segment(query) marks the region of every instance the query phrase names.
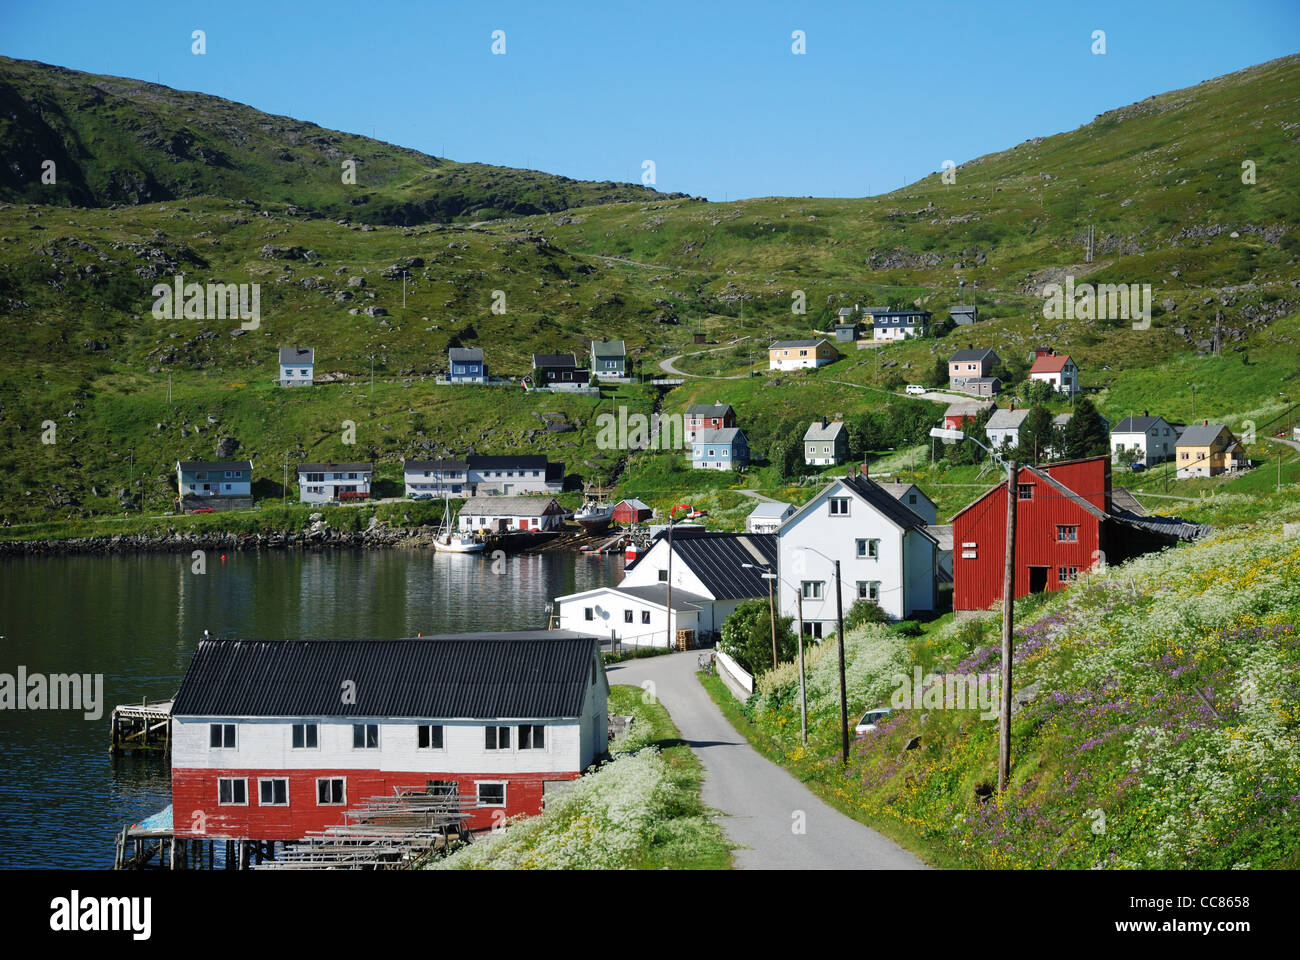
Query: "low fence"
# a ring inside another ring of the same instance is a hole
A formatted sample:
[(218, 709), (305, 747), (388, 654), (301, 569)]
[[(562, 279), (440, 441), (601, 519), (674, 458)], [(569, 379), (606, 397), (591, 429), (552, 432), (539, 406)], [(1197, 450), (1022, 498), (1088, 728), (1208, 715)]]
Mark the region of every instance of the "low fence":
[(753, 676), (738, 665), (733, 659), (720, 649), (716, 649), (715, 654), (716, 662), (728, 675), (733, 681), (750, 695), (754, 693), (755, 686)]

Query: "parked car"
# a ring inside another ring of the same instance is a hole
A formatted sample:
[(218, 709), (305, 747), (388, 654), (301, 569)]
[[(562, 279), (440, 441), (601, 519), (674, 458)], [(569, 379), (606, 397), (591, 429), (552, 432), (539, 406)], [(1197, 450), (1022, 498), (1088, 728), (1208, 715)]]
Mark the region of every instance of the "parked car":
[(1140, 472), (1145, 470), (1146, 468), (1145, 464), (1141, 462), (1134, 462), (1130, 467), (1131, 472)]
[(927, 389), (925, 386), (917, 384), (909, 384), (906, 388), (907, 394), (914, 395), (918, 395), (926, 393)]
[(214, 508), (207, 506), (202, 506), (200, 507), (194, 508), (191, 512), (195, 514), (204, 513), (211, 513), (215, 512)]
[(892, 708), (878, 708), (865, 712), (854, 729), (855, 736), (860, 737), (876, 729), (877, 724), (892, 712)]
[(426, 492), (414, 493), (410, 495), (412, 500), (431, 500), (435, 497), (432, 493)]

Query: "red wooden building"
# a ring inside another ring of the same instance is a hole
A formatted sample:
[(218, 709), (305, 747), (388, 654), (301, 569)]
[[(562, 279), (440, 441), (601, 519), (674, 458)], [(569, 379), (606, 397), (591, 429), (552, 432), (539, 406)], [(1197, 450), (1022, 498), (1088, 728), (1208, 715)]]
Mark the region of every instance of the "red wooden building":
[(374, 797), (412, 791), (457, 795), (478, 802), (467, 825), (471, 829), (489, 828), (504, 817), (540, 813), (548, 793), (575, 779), (606, 751), (608, 687), (595, 639), (568, 631), (522, 631), (395, 640), (200, 641), (172, 707), (172, 797), (176, 837), (288, 842), (344, 821), (345, 811)]
[[(1099, 564), (1119, 563), (1132, 557), (1204, 535), (1210, 528), (1167, 517), (1148, 517), (1112, 505), (1110, 456), (1101, 456), (1037, 467), (1022, 467), (1018, 475), (1014, 596), (1062, 589)], [(1006, 542), (1007, 484), (1005, 480), (958, 513), (953, 520), (953, 609), (971, 611), (986, 610), (1002, 600)]]
[(612, 517), (614, 523), (625, 526), (650, 520), (653, 515), (653, 509), (639, 499), (629, 498), (621, 501), (615, 506)]

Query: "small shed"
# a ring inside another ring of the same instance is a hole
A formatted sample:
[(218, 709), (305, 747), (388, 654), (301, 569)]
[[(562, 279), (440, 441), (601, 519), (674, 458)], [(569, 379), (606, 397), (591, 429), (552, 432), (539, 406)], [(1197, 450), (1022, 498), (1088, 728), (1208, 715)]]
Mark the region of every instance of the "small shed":
[(649, 520), (653, 515), (653, 509), (643, 502), (635, 498), (629, 498), (621, 501), (614, 507), (612, 518), (613, 522), (620, 525), (625, 525), (643, 522)]

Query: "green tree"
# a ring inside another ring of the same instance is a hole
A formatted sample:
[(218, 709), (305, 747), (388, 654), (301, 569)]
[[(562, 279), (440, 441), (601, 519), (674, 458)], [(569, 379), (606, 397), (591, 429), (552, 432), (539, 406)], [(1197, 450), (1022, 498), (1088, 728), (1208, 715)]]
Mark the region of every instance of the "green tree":
[[(722, 625), (719, 647), (755, 676), (772, 668), (772, 621), (768, 599), (742, 601)], [(776, 619), (776, 636), (778, 653), (782, 661), (793, 660), (797, 650), (796, 638), (791, 627), (792, 617), (779, 615)]]
[(888, 623), (889, 617), (876, 601), (865, 599), (859, 599), (854, 601), (845, 618), (845, 631), (851, 630), (870, 623)]
[(1044, 381), (1031, 379), (1023, 382), (1018, 390), (1030, 406), (1047, 404), (1051, 400), (1054, 391), (1051, 384)]
[(1090, 398), (1083, 397), (1076, 400), (1073, 414), (1064, 427), (1061, 444), (1064, 456), (1068, 459), (1074, 459), (1102, 455), (1109, 452), (1109, 434), (1102, 419)]
[(1055, 429), (1051, 412), (1044, 406), (1034, 406), (1021, 427), (1018, 448), (1026, 462), (1037, 463), (1046, 456), (1048, 450), (1060, 444), (1053, 444)]
[(924, 381), (926, 385), (937, 387), (946, 387), (949, 382), (949, 367), (947, 359), (942, 356), (937, 356), (933, 368), (928, 378)]

